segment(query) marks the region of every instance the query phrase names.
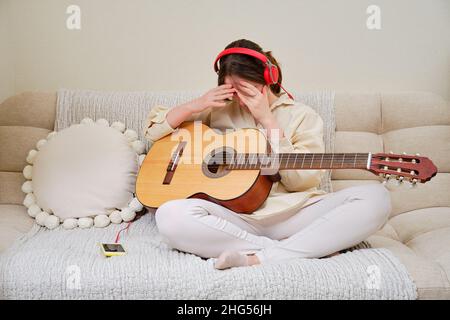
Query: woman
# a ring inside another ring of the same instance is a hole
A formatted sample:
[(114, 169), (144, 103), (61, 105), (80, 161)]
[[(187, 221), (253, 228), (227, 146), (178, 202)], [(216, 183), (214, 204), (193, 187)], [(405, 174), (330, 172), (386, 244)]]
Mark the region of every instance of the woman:
[[(214, 265), (218, 269), (252, 265), (292, 258), (317, 258), (329, 255), (358, 244), (383, 226), (391, 211), (390, 195), (382, 184), (371, 184), (351, 187), (329, 194), (318, 189), (323, 170), (281, 170), (280, 174), (281, 180), (275, 182), (265, 203), (253, 214), (239, 214), (217, 204), (201, 199), (182, 199), (167, 202), (156, 210), (156, 222), (160, 233), (165, 242), (173, 248), (207, 258), (217, 258)], [(281, 71), (279, 65), (270, 52), (264, 52), (260, 46), (248, 40), (242, 39), (229, 44), (226, 48), (246, 48), (263, 55), (262, 59), (246, 54), (231, 54), (219, 55), (218, 86), (197, 99), (170, 109), (164, 106), (155, 106), (149, 114), (145, 137), (153, 142), (170, 133), (184, 121), (201, 120), (210, 127), (222, 130), (249, 127), (278, 131), (278, 152), (291, 153), (324, 153), (323, 121), (312, 108), (294, 101), (289, 94), (281, 93)], [(263, 63), (264, 59), (277, 68), (278, 74), (267, 74), (267, 64)], [(228, 104), (224, 101), (233, 97), (234, 103)]]

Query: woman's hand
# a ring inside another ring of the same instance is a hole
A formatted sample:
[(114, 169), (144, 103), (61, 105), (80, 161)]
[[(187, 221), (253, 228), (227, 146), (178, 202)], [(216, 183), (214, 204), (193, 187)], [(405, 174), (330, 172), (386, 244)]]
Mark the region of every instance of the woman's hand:
[(184, 104), (171, 108), (166, 117), (168, 123), (172, 128), (176, 128), (193, 114), (201, 112), (209, 107), (226, 107), (225, 99), (232, 97), (235, 90), (230, 84), (226, 84), (214, 88), (210, 90), (202, 96)]
[(224, 107), (228, 104), (223, 100), (227, 99), (232, 98), (235, 91), (231, 84), (224, 84), (210, 90), (200, 97), (194, 100), (190, 105), (191, 112), (194, 113), (200, 112), (210, 107)]
[(236, 91), (238, 95), (242, 102), (246, 105), (253, 116), (263, 127), (269, 131), (272, 129), (279, 129), (282, 137), (282, 132), (278, 125), (275, 117), (272, 113), (270, 109), (268, 90), (269, 90), (268, 86), (264, 85), (261, 93), (256, 87), (249, 83), (243, 80), (239, 81), (239, 86)]

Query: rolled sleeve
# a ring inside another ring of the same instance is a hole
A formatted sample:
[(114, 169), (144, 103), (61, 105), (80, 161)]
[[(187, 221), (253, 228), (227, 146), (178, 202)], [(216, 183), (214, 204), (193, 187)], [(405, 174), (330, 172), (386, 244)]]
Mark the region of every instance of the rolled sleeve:
[[(325, 150), (323, 139), (323, 121), (318, 113), (312, 112), (307, 112), (301, 121), (296, 124), (292, 124), (297, 127), (289, 131), (294, 132), (290, 138), (284, 137), (279, 140), (279, 147), (278, 149), (280, 153), (323, 153)], [(281, 182), (287, 190), (292, 192), (297, 191), (303, 191), (314, 187), (318, 187), (325, 170), (280, 170)]]
[[(146, 125), (144, 129), (144, 135), (150, 142), (154, 142), (171, 133), (175, 131), (176, 128), (172, 128), (168, 122), (166, 118), (170, 108), (162, 105), (155, 105), (151, 110), (147, 118)], [(188, 117), (184, 122), (196, 121), (200, 121), (205, 124), (209, 126), (210, 120), (211, 108), (207, 108), (201, 112), (195, 113)]]
[(150, 142), (154, 142), (171, 133), (176, 129), (171, 127), (167, 121), (166, 116), (170, 109), (167, 107), (158, 105), (153, 107), (150, 112), (147, 118), (146, 125), (144, 129), (144, 134), (145, 138), (149, 140)]

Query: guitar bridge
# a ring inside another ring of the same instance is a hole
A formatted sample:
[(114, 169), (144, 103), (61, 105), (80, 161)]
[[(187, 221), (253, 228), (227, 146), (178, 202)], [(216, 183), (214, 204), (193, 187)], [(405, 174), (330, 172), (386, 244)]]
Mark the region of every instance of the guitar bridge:
[(181, 141), (178, 146), (174, 153), (173, 153), (170, 161), (167, 167), (165, 176), (163, 182), (163, 184), (170, 184), (178, 164), (181, 156), (187, 143), (186, 141)]

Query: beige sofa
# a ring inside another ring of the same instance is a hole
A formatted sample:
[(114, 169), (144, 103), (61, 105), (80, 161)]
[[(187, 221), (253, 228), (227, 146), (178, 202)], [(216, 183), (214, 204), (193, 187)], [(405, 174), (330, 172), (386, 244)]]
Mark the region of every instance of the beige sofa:
[[(373, 246), (388, 248), (405, 264), (418, 288), (418, 294), (420, 299), (435, 298), (450, 299), (450, 105), (440, 97), (427, 92), (409, 92), (405, 93), (378, 94), (374, 93), (338, 93), (335, 98), (337, 130), (335, 152), (389, 152), (414, 154), (418, 153), (431, 158), (438, 168), (438, 174), (429, 182), (412, 189), (405, 186), (387, 185), (391, 192), (393, 208), (392, 217), (382, 230), (368, 239)], [(33, 222), (22, 203), (24, 195), (20, 190), (24, 179), (21, 172), (26, 164), (25, 159), (28, 151), (34, 147), (37, 141), (53, 130), (56, 110), (56, 93), (26, 92), (5, 100), (0, 106), (0, 251), (5, 250), (18, 237), (29, 230)], [(334, 189), (338, 190), (353, 185), (369, 183), (379, 183), (379, 177), (365, 171), (349, 170), (334, 170), (332, 176)]]

